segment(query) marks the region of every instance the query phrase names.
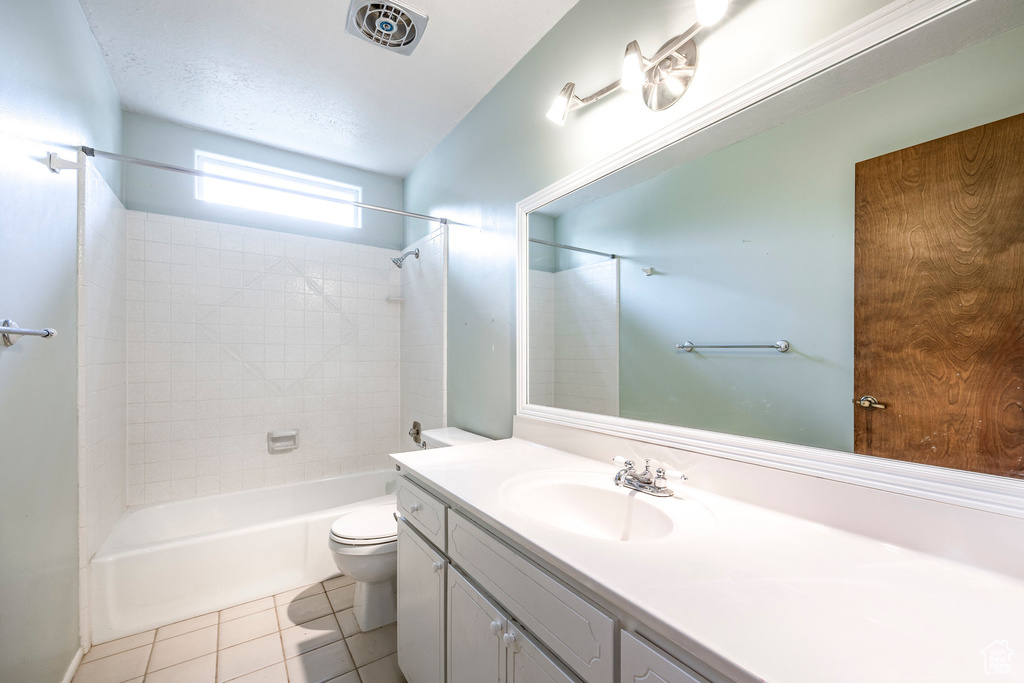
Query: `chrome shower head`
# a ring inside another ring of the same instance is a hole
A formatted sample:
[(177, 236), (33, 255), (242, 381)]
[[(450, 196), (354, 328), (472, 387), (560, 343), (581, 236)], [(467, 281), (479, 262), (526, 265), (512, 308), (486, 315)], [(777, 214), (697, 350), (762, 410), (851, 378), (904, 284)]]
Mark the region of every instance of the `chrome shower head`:
[(403, 266), (403, 263), (406, 258), (411, 255), (418, 259), (419, 257), (419, 248), (409, 251), (405, 253), (401, 256), (392, 258), (391, 260), (400, 270)]

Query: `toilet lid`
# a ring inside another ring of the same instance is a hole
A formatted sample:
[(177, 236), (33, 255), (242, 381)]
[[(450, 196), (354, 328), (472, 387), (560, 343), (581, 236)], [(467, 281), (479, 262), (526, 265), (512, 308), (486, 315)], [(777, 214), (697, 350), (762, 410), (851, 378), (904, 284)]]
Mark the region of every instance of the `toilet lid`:
[(397, 522), (393, 516), (397, 509), (395, 503), (387, 503), (360, 507), (339, 517), (331, 526), (331, 535), (342, 542), (352, 544), (366, 544), (381, 543), (393, 540), (397, 537)]

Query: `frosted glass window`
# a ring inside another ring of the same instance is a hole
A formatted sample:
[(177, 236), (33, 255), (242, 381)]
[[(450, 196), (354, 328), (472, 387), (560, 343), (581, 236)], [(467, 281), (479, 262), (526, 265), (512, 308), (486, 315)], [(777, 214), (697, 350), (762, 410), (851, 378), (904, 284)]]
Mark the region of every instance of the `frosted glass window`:
[[(327, 197), (349, 201), (361, 201), (361, 188), (343, 183), (204, 152), (196, 152), (196, 168), (203, 172), (278, 188), (282, 191), (216, 179), (197, 177), (196, 182), (196, 198), (205, 201), (353, 228), (361, 228), (361, 210), (357, 207), (328, 200)], [(305, 194), (299, 195), (283, 190), (297, 191)]]

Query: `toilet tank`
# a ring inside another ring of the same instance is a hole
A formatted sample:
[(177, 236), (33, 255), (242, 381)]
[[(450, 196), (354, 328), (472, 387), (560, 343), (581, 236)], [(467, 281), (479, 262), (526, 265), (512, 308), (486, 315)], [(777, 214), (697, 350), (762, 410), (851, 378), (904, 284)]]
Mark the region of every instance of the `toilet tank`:
[(428, 448), (437, 448), (466, 445), (491, 441), (491, 439), (461, 429), (449, 427), (422, 431), (421, 438)]

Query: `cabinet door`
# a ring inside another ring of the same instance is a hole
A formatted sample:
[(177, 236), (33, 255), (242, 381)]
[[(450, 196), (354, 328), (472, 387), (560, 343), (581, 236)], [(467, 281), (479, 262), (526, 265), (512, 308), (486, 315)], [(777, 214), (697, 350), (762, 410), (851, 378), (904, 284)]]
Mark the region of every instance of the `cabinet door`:
[(447, 643), (448, 683), (505, 683), (505, 650), (502, 641), (507, 621), (498, 609), (453, 568), (449, 566), (448, 577), (448, 631)]
[(521, 631), (510, 623), (507, 632), (503, 637), (503, 642), (507, 648), (507, 683), (579, 683), (578, 679), (568, 673)]
[(399, 524), (397, 548), (398, 558), (397, 590), (398, 646), (399, 666), (409, 683), (444, 683), (445, 629), (445, 559), (404, 522)]
[(707, 683), (704, 679), (688, 671), (681, 663), (669, 658), (633, 635), (623, 631), (621, 639), (621, 655), (620, 659), (621, 683)]

